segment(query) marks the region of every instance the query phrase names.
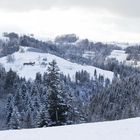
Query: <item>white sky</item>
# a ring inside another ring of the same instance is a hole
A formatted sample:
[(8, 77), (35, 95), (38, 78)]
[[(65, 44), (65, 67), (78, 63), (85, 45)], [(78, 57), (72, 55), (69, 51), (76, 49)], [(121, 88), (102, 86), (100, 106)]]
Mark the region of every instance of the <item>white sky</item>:
[(38, 36), (44, 37), (51, 38), (57, 35), (65, 34), (69, 33), (73, 33), (77, 34), (81, 38), (88, 38), (93, 40), (94, 41), (105, 41), (134, 42), (140, 42), (140, 30), (139, 26), (140, 24), (140, 20), (139, 16), (136, 17), (132, 15), (128, 14), (122, 14), (113, 12), (110, 10), (103, 8), (96, 7), (94, 8), (89, 7), (87, 8), (71, 6), (72, 7), (64, 6), (55, 6), (47, 9), (35, 8), (28, 10), (6, 10), (4, 9), (0, 10), (0, 32), (10, 32), (12, 31), (22, 33), (32, 33)]

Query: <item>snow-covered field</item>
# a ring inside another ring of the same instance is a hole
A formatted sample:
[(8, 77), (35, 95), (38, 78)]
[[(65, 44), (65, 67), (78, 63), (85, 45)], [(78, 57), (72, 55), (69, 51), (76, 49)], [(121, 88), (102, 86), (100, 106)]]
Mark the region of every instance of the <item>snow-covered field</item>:
[(86, 51), (83, 55), (84, 58), (88, 58), (93, 59), (95, 56), (95, 52), (91, 51)]
[(122, 63), (126, 65), (129, 65), (135, 67), (140, 67), (140, 61), (135, 62), (135, 60), (127, 60), (128, 53), (127, 55), (124, 50), (113, 50), (110, 55), (105, 59), (107, 60), (109, 58), (113, 58), (117, 60), (117, 61)]
[[(19, 76), (24, 77), (27, 79), (34, 79), (37, 72), (39, 72), (43, 74), (47, 69), (48, 63), (52, 61), (52, 60), (56, 60), (61, 72), (66, 75), (70, 75), (71, 78), (74, 79), (74, 76), (77, 71), (85, 70), (90, 73), (91, 76), (94, 76), (94, 72), (95, 68), (97, 70), (97, 74), (103, 75), (105, 78), (109, 78), (111, 81), (113, 77), (113, 73), (109, 71), (107, 71), (91, 66), (89, 66), (85, 65), (85, 66), (70, 62), (64, 59), (48, 53), (42, 53), (33, 51), (29, 51), (27, 47), (21, 47), (21, 50), (13, 54), (12, 54), (14, 61), (15, 62), (7, 63), (7, 57), (0, 58), (0, 63), (4, 66), (7, 71), (11, 68), (19, 74)], [(24, 65), (24, 63), (29, 63), (31, 62), (35, 62), (35, 65)]]
[(19, 130), (1, 131), (0, 134), (0, 140), (140, 140), (140, 118), (134, 118), (136, 119), (131, 119), (118, 121), (108, 122), (95, 123), (87, 124), (76, 125), (66, 126), (57, 127), (45, 128), (37, 129)]
[(120, 62), (122, 62), (126, 61), (127, 55), (129, 55), (124, 52), (126, 51), (120, 50), (114, 50), (110, 53), (112, 54), (107, 57), (108, 58), (114, 58)]

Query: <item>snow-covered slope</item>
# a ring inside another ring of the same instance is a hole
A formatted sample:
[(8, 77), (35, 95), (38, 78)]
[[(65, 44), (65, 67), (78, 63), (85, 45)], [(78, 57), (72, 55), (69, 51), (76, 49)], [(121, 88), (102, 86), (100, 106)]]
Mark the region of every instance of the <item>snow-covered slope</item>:
[[(7, 62), (7, 56), (2, 58), (0, 58), (0, 63), (5, 67), (7, 71), (11, 68), (19, 74), (19, 76), (24, 77), (27, 79), (34, 79), (37, 72), (39, 72), (43, 74), (46, 70), (49, 62), (53, 61), (51, 60), (56, 60), (61, 72), (66, 75), (68, 75), (68, 73), (73, 80), (74, 78), (74, 76), (77, 70), (78, 71), (85, 70), (90, 73), (91, 77), (92, 76), (94, 75), (94, 71), (95, 69), (97, 70), (97, 74), (104, 75), (105, 78), (109, 78), (111, 80), (113, 77), (113, 73), (109, 71), (107, 71), (91, 66), (85, 66), (70, 62), (64, 59), (51, 54), (47, 53), (36, 52), (36, 50), (30, 48), (30, 49), (26, 47), (21, 47), (21, 49), (17, 52), (12, 55), (13, 62)], [(24, 65), (24, 63), (31, 63), (29, 62), (34, 63), (35, 61), (35, 64), (33, 65)]]
[(83, 55), (84, 59), (85, 58), (93, 59), (95, 56), (95, 52), (91, 51), (86, 51)]
[(0, 140), (140, 140), (140, 118), (134, 118), (136, 119), (120, 120), (122, 121), (107, 122), (95, 123), (87, 124), (66, 126), (56, 127), (46, 128), (26, 130), (8, 131), (1, 131), (0, 134)]
[(124, 53), (126, 52), (122, 50), (114, 50), (110, 53), (112, 54), (107, 57), (108, 58), (115, 58), (115, 59), (119, 61), (117, 62), (122, 62), (126, 61), (128, 54)]
[(131, 60), (127, 60), (128, 55), (127, 52), (126, 54), (124, 50), (113, 50), (110, 55), (106, 57), (106, 61), (108, 58), (113, 58), (117, 60), (117, 61), (129, 66), (136, 67), (140, 67), (140, 61)]

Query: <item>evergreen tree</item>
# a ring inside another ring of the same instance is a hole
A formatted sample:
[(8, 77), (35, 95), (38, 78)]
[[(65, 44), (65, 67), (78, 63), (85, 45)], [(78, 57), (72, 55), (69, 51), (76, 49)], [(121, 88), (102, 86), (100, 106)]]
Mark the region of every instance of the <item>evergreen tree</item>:
[(7, 101), (6, 110), (6, 124), (8, 128), (8, 125), (10, 121), (11, 115), (12, 117), (13, 107), (13, 99), (11, 95), (10, 94)]
[(16, 81), (17, 76), (16, 72), (14, 72), (10, 69), (7, 73), (5, 81), (5, 89), (10, 89), (8, 90), (12, 89), (12, 88), (14, 85), (15, 79)]
[(13, 112), (12, 112), (10, 120), (8, 125), (10, 129), (17, 129), (21, 128), (21, 117), (17, 107), (13, 107)]
[(47, 81), (48, 93), (48, 109), (51, 121), (52, 121), (52, 124), (50, 125), (59, 125), (66, 124), (67, 119), (67, 115), (68, 107), (66, 103), (65, 102), (64, 96), (63, 95), (63, 91), (61, 87), (60, 78), (59, 69), (55, 60), (53, 60), (50, 64), (49, 62), (48, 73)]
[(37, 127), (45, 127), (49, 126), (50, 122), (50, 116), (49, 118), (48, 108), (47, 110), (46, 106), (42, 105), (39, 110), (37, 114), (37, 116), (36, 123)]
[(39, 73), (36, 74), (35, 83), (36, 83), (40, 85), (42, 82), (42, 75)]

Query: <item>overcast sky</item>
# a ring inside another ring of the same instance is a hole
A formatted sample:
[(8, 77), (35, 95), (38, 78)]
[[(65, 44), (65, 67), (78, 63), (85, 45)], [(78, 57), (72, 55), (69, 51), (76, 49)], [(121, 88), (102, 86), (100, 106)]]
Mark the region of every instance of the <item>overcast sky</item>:
[(140, 42), (140, 0), (0, 0), (0, 32), (8, 31), (7, 32), (13, 31), (21, 33), (32, 33), (39, 36), (46, 37), (53, 37), (57, 35), (70, 33), (74, 33), (83, 38), (87, 38), (91, 39), (95, 41), (109, 41), (132, 42)]

